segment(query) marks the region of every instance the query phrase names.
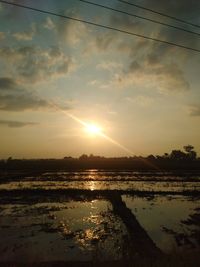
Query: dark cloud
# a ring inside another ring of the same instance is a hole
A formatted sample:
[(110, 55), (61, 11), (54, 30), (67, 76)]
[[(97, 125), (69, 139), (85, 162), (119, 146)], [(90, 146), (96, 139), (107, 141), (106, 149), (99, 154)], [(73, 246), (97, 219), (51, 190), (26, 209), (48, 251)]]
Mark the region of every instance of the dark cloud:
[(29, 92), (24, 92), (24, 94), (16, 95), (7, 94), (5, 95), (0, 95), (0, 110), (11, 111), (17, 111), (32, 110), (36, 110), (41, 109), (50, 108), (50, 104), (47, 101), (43, 100), (36, 96), (29, 94), (27, 93)]
[(17, 84), (15, 80), (11, 78), (7, 77), (0, 77), (0, 91), (12, 90), (16, 88), (17, 86)]
[(200, 22), (199, 16), (200, 2), (195, 0), (189, 0), (191, 1), (185, 0), (176, 0), (178, 1), (171, 0), (165, 1), (167, 0), (158, 0), (160, 1), (154, 0), (142, 0), (144, 1), (140, 2), (141, 6), (144, 6), (157, 11), (184, 19), (190, 21), (198, 23), (199, 20)]
[(143, 21), (137, 19), (127, 15), (118, 15), (115, 13), (113, 13), (110, 18), (110, 22), (112, 26), (113, 24), (115, 28), (116, 27), (122, 29), (126, 31), (130, 31), (135, 32), (133, 31), (141, 30), (144, 25)]
[(67, 75), (70, 71), (74, 69), (75, 65), (73, 59), (69, 56), (65, 55), (58, 46), (54, 46), (49, 48), (44, 49), (34, 46), (24, 46), (17, 48), (7, 46), (0, 48), (0, 55), (5, 64), (9, 64), (9, 66), (13, 73), (26, 82), (32, 82), (34, 83), (48, 80), (51, 78), (56, 78)]
[[(61, 109), (63, 110), (67, 110), (72, 109), (67, 105), (59, 104), (43, 99), (35, 93), (29, 91), (22, 86), (18, 81), (13, 78), (7, 77), (0, 77), (0, 110), (5, 111), (18, 111), (16, 112), (27, 110), (57, 110)], [(61, 72), (64, 70), (60, 70)]]
[(47, 101), (42, 99), (38, 96), (31, 93), (23, 88), (14, 78), (6, 77), (0, 77), (0, 110), (9, 111), (17, 111), (32, 110), (43, 109), (52, 108), (52, 107)]
[[(115, 49), (116, 44), (119, 48), (121, 44), (123, 46), (124, 42), (120, 42), (122, 36), (124, 35), (114, 31), (104, 31), (102, 32), (98, 32), (98, 35), (94, 34), (92, 36), (92, 41), (88, 42), (86, 50), (86, 52), (91, 53), (91, 51), (106, 52), (111, 49)], [(142, 29), (142, 27), (143, 23), (140, 21), (132, 19), (130, 16), (120, 15), (113, 13), (111, 14), (109, 21), (109, 26), (121, 29), (127, 31), (138, 31)]]
[(1, 125), (13, 128), (19, 128), (23, 127), (30, 126), (38, 125), (38, 123), (34, 122), (26, 122), (16, 121), (4, 120), (0, 120), (0, 125)]
[(121, 74), (116, 77), (118, 78), (114, 81), (120, 86), (125, 87), (128, 85), (132, 85), (135, 84), (139, 85), (143, 87), (146, 86), (155, 89), (161, 93), (174, 92), (184, 92), (190, 89), (190, 85), (186, 79), (183, 72), (176, 63), (166, 63), (164, 64), (160, 62), (154, 63), (153, 65), (148, 62), (143, 61), (139, 62), (134, 59), (129, 65), (127, 69), (126, 67)]
[[(198, 48), (200, 43), (200, 39), (195, 35), (171, 28), (153, 23), (130, 17), (131, 16), (116, 16), (122, 18), (113, 20), (113, 15), (111, 15), (111, 21), (115, 22), (117, 26), (124, 28), (136, 33), (143, 34), (147, 36), (180, 44), (191, 47)], [(192, 0), (193, 1), (183, 0), (179, 0), (175, 1), (171, 0), (167, 1), (163, 0), (158, 1), (156, 0), (144, 0), (137, 4), (151, 9), (160, 12), (194, 23), (200, 24), (199, 9), (200, 11), (200, 1)], [(139, 53), (146, 54), (145, 46), (147, 49), (149, 54), (158, 55), (160, 58), (160, 60), (165, 60), (173, 54), (178, 53), (185, 56), (191, 57), (191, 52), (178, 48), (172, 46), (154, 42), (152, 41), (144, 40), (143, 44), (146, 46), (136, 45), (141, 43), (141, 39), (135, 37), (133, 41), (130, 45), (129, 50), (132, 54)], [(130, 5), (121, 4), (117, 6), (122, 10), (122, 6), (125, 11), (132, 13), (157, 20), (166, 23), (178, 26), (188, 30), (199, 31), (185, 24), (179, 23), (168, 18), (160, 16), (144, 10), (130, 6)], [(119, 48), (123, 48), (122, 43)], [(132, 20), (134, 22), (131, 27)]]
[[(171, 0), (167, 1), (163, 0), (159, 1), (155, 0), (144, 0), (142, 4), (150, 9), (157, 10), (163, 13), (194, 23), (199, 23), (200, 21), (199, 19), (200, 1), (192, 0), (191, 1), (185, 0), (181, 0), (175, 1)], [(163, 26), (152, 24), (152, 31), (157, 38), (162, 40), (166, 40), (172, 42), (186, 46), (192, 47), (198, 49), (200, 42), (200, 40), (197, 35), (178, 30)], [(152, 42), (149, 46), (150, 55), (155, 55), (159, 57), (159, 59), (165, 61), (168, 57), (172, 58), (175, 53), (181, 58), (181, 56), (191, 58), (189, 57), (195, 56), (195, 53), (182, 49), (168, 45)], [(176, 25), (185, 29), (192, 30), (198, 32), (197, 28), (191, 28), (189, 25), (176, 22), (168, 18), (151, 14), (151, 16), (155, 17), (159, 20), (169, 24)]]
[[(190, 85), (185, 74), (184, 69), (187, 61), (194, 57), (196, 54), (190, 51), (176, 47), (155, 42), (135, 37), (131, 38), (125, 38), (118, 42), (117, 50), (124, 53), (129, 56), (128, 64), (124, 67), (124, 71), (116, 77), (122, 87), (134, 83), (145, 83), (145, 86), (150, 86), (161, 91), (176, 91), (183, 92), (189, 89)], [(128, 16), (111, 14), (110, 20), (115, 26), (132, 32), (142, 34), (151, 37), (191, 47), (198, 48), (200, 44), (200, 40), (197, 36), (170, 28), (138, 19)], [(196, 23), (200, 23), (199, 11), (200, 9), (200, 2), (195, 0), (189, 1), (183, 0), (173, 1), (171, 0), (167, 1), (163, 0), (159, 1), (155, 0), (144, 0), (137, 4), (155, 10)], [(175, 22), (171, 20), (140, 9), (123, 4), (117, 4), (118, 9), (122, 9), (128, 12), (158, 20), (169, 24), (173, 24), (186, 29), (190, 27), (189, 26)], [(194, 27), (193, 31), (197, 31)]]
[(156, 76), (156, 80), (162, 87), (163, 85), (163, 89), (168, 91), (175, 92), (182, 92), (186, 91), (191, 88), (190, 87), (189, 83), (186, 79), (183, 72), (176, 63), (170, 63), (168, 64), (161, 64), (160, 66), (158, 65), (154, 68), (153, 69), (153, 74), (155, 78)]
[[(3, 11), (0, 17), (0, 21), (3, 20), (10, 20), (14, 21), (23, 18), (21, 17), (26, 17), (28, 20), (29, 15), (28, 12), (24, 12), (24, 9), (20, 8), (15, 6), (9, 5), (2, 3), (1, 6)], [(25, 0), (13, 0), (9, 2), (11, 2), (23, 5), (26, 5), (27, 3), (27, 1)]]
[(141, 66), (137, 61), (133, 60), (130, 64), (128, 70), (128, 72), (133, 73), (141, 70), (142, 67)]

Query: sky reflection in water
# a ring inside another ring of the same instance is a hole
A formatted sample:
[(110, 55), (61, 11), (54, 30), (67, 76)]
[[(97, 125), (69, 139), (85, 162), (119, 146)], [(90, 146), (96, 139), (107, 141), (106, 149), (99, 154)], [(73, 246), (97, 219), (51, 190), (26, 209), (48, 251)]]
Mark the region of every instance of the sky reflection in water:
[[(0, 257), (2, 261), (10, 260), (17, 261), (31, 261), (78, 260), (115, 260), (126, 257), (131, 243), (130, 236), (122, 217), (114, 212), (112, 198), (116, 195), (114, 191), (106, 195), (106, 190), (122, 190), (122, 199), (133, 215), (155, 244), (164, 252), (176, 250), (199, 248), (200, 244), (199, 235), (200, 227), (193, 218), (200, 216), (200, 199), (196, 198), (166, 194), (162, 196), (157, 194), (140, 197), (132, 194), (123, 193), (123, 190), (154, 191), (163, 191), (181, 192), (185, 190), (199, 190), (198, 182), (170, 182), (166, 180), (166, 174), (161, 182), (160, 180), (161, 174), (149, 174), (143, 175), (143, 181), (138, 181), (138, 176), (130, 172), (123, 172), (120, 179), (115, 180), (120, 174), (110, 172), (102, 178), (103, 174), (93, 170), (92, 171), (68, 174), (60, 173), (56, 176), (55, 174), (46, 174), (39, 177), (27, 177), (23, 180), (0, 183), (0, 189), (13, 190), (17, 189), (22, 192), (16, 197), (0, 204)], [(73, 189), (84, 189), (79, 198), (73, 194), (69, 197), (67, 192), (53, 199), (50, 191), (45, 197), (35, 194), (29, 198), (23, 198), (23, 189), (51, 189), (55, 191), (59, 189)], [(88, 198), (86, 189), (94, 194), (96, 190), (102, 190)], [(171, 179), (184, 179), (180, 177), (167, 176)], [(153, 176), (156, 181), (147, 181)], [(138, 230), (132, 228), (133, 232)], [(59, 175), (62, 179), (58, 179)]]

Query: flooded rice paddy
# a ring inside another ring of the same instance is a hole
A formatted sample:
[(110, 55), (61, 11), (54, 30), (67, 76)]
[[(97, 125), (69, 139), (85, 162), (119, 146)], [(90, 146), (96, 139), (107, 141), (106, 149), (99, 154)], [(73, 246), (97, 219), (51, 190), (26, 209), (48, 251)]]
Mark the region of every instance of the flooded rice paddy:
[(0, 262), (10, 262), (77, 261), (95, 261), (99, 262), (113, 260), (128, 259), (134, 255), (144, 256), (165, 253), (169, 254), (175, 251), (196, 250), (200, 248), (200, 180), (198, 175), (194, 174), (185, 175), (166, 173), (104, 172), (92, 170), (81, 172), (74, 172), (46, 173), (35, 176), (14, 176), (7, 180), (2, 178), (0, 185)]

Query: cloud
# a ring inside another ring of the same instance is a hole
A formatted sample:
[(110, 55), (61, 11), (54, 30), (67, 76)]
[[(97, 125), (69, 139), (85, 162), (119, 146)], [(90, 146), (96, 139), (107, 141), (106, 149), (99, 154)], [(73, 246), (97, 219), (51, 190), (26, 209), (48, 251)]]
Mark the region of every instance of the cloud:
[(53, 18), (47, 17), (43, 24), (43, 27), (46, 29), (51, 30), (55, 30), (56, 29), (56, 25), (54, 21), (51, 19)]
[(115, 49), (116, 41), (117, 43), (117, 38), (118, 34), (115, 32), (109, 31), (105, 31), (103, 32), (98, 32), (98, 35), (94, 34), (92, 34), (88, 40), (84, 49), (84, 54), (87, 55), (91, 55), (91, 53), (99, 52), (104, 53), (108, 52), (108, 51), (110, 48)]
[(193, 0), (190, 1), (186, 0), (179, 0), (175, 1), (171, 0), (170, 1), (160, 0), (159, 2), (156, 0), (143, 0), (143, 1), (142, 5), (148, 8), (150, 8), (161, 12), (166, 14), (170, 13), (173, 17), (174, 16), (190, 21), (193, 21), (194, 23), (199, 21), (199, 11), (200, 5), (199, 1)]
[[(141, 6), (163, 13), (188, 21), (195, 24), (199, 24), (199, 16), (200, 2), (195, 0), (187, 1), (189, 0), (179, 0), (175, 1), (171, 0), (167, 1), (163, 0), (158, 1), (156, 0), (142, 0)], [(147, 29), (149, 34), (153, 34), (162, 32), (163, 35), (173, 35), (175, 38), (177, 40), (184, 37), (186, 42), (187, 37), (194, 37), (194, 39), (199, 39), (194, 36), (190, 34), (184, 32), (151, 22), (145, 21), (141, 19), (129, 16), (123, 15), (117, 15), (113, 13), (112, 14), (109, 19), (117, 24), (128, 29), (132, 30), (138, 27), (139, 31)], [(123, 5), (123, 9), (128, 12), (148, 18), (174, 25), (175, 21), (169, 18), (161, 16), (160, 17), (156, 14), (150, 12), (146, 12), (138, 8), (131, 7), (130, 5)], [(183, 24), (178, 25), (179, 26), (186, 29), (191, 29), (189, 25)], [(116, 5), (122, 8), (122, 4), (118, 4)]]
[[(47, 17), (43, 24), (43, 28), (48, 29), (46, 30), (54, 31), (55, 34), (57, 34), (58, 38), (65, 42), (67, 45), (71, 45), (74, 46), (79, 44), (89, 33), (90, 32), (88, 28), (84, 23), (72, 21), (70, 20), (65, 20), (63, 24), (63, 18), (53, 19), (51, 17)], [(77, 10), (74, 10), (68, 9), (62, 13), (64, 15), (72, 17), (76, 17), (81, 18), (81, 16), (79, 15)]]
[(0, 125), (1, 125), (13, 128), (19, 128), (29, 126), (34, 126), (39, 124), (35, 122), (26, 122), (16, 121), (4, 120), (0, 120)]
[(169, 92), (182, 92), (186, 91), (190, 89), (190, 86), (184, 75), (184, 73), (177, 64), (173, 63), (167, 63), (165, 64), (157, 64), (157, 65), (153, 67), (150, 64), (147, 68), (147, 78), (150, 74), (150, 76), (153, 82), (157, 87), (160, 91)]
[(190, 86), (184, 75), (184, 73), (176, 63), (164, 63), (158, 62), (151, 64), (146, 60), (139, 62), (134, 59), (130, 62), (128, 67), (124, 68), (124, 70), (114, 74), (111, 83), (110, 81), (110, 86), (115, 86), (124, 88), (128, 86), (135, 85), (145, 88), (150, 88), (156, 90), (160, 93), (164, 93), (165, 94), (171, 92), (184, 92), (190, 89)]
[[(184, 69), (188, 61), (195, 57), (195, 53), (176, 47), (155, 42), (136, 37), (130, 38), (126, 37), (115, 43), (119, 52), (128, 58), (127, 63), (123, 71), (118, 71), (114, 74), (110, 85), (124, 87), (135, 84), (138, 84), (144, 87), (150, 87), (165, 93), (174, 91), (179, 92), (183, 92), (189, 89), (190, 85), (188, 79), (185, 74)], [(116, 27), (136, 33), (143, 34), (147, 36), (180, 44), (191, 47), (198, 48), (200, 44), (200, 40), (197, 36), (170, 28), (127, 16), (112, 14), (109, 19)], [(143, 0), (141, 5), (177, 17), (199, 24), (199, 16), (200, 2), (198, 1), (192, 0), (192, 3), (185, 0), (172, 1)], [(141, 15), (141, 10), (123, 4), (123, 10), (135, 14)], [(147, 12), (143, 16), (158, 20), (157, 15)], [(165, 20), (166, 23), (172, 24), (174, 22), (166, 18), (161, 17), (159, 20)], [(182, 25), (183, 28), (192, 30), (186, 25)], [(116, 6), (120, 9), (122, 9), (122, 4)]]
[(14, 90), (17, 86), (17, 82), (12, 78), (8, 77), (0, 77), (0, 91), (10, 90)]
[(23, 111), (29, 109), (36, 109), (48, 107), (49, 105), (46, 101), (41, 99), (37, 96), (24, 89), (22, 85), (15, 79), (10, 77), (0, 77), (0, 110), (13, 111)]
[(35, 24), (32, 24), (29, 30), (24, 31), (20, 32), (16, 32), (12, 34), (14, 38), (18, 41), (31, 41), (36, 33), (36, 28)]
[[(120, 59), (124, 56), (124, 66), (115, 66), (114, 62), (109, 62), (105, 61), (97, 65), (97, 68), (110, 71), (112, 76), (110, 80), (101, 86), (102, 88), (119, 87), (123, 88), (136, 85), (142, 88), (149, 88), (163, 94), (174, 93), (182, 93), (190, 89), (191, 86), (184, 70), (187, 62), (192, 57), (191, 53), (179, 48), (154, 42), (137, 37), (133, 37), (110, 31), (99, 32), (94, 32), (93, 38), (88, 39), (88, 43), (84, 51), (88, 55), (95, 53), (105, 53), (110, 57), (119, 53)], [(172, 42), (182, 43), (183, 45), (194, 46), (198, 44), (199, 39), (192, 35), (159, 25), (128, 16), (111, 13), (109, 21), (111, 25), (124, 30), (164, 40), (168, 40)], [(200, 7), (200, 4), (195, 2), (193, 8), (187, 0), (173, 2), (161, 0), (158, 5), (158, 0), (143, 0), (141, 5), (166, 13), (167, 10), (175, 16), (182, 17), (187, 20), (191, 19), (198, 21), (199, 13), (196, 8)], [(141, 15), (140, 9), (130, 9), (129, 5), (123, 5), (123, 10)], [(144, 16), (159, 20), (154, 15), (149, 13)], [(187, 10), (191, 11), (193, 16), (187, 14)], [(118, 4), (117, 8), (122, 9), (122, 4)], [(168, 22), (167, 17), (164, 21)]]
[[(25, 17), (24, 10), (24, 9), (14, 6), (4, 4), (3, 2), (1, 5), (0, 3), (0, 10), (1, 14), (0, 21), (6, 20), (13, 21), (11, 22), (21, 19), (23, 17)], [(19, 4), (25, 5), (27, 4), (26, 0), (13, 0), (9, 2), (11, 2)]]
[[(134, 19), (129, 16), (125, 17), (127, 18), (119, 17), (122, 18), (113, 20), (123, 28), (129, 29), (130, 31), (134, 32), (159, 39), (196, 48), (200, 45), (199, 40), (195, 35), (161, 25), (149, 22), (144, 21), (140, 19)], [(153, 0), (143, 0), (140, 5), (151, 9), (160, 12), (188, 21), (199, 24), (199, 16), (200, 2), (195, 0), (190, 1), (184, 0), (171, 1), (159, 0), (161, 1)], [(140, 52), (144, 54), (146, 47), (150, 54), (155, 54), (160, 56), (160, 60), (166, 60), (170, 55), (172, 51), (177, 53), (181, 56), (187, 57), (191, 57), (191, 52), (187, 52), (186, 50), (172, 46), (163, 44), (156, 42), (145, 40), (144, 41), (145, 46), (139, 46), (135, 47), (137, 42), (139, 43), (142, 39), (138, 38), (134, 38), (135, 40), (128, 46), (132, 53), (136, 52)], [(160, 17), (156, 14), (145, 12), (142, 16), (153, 19), (173, 25), (174, 25), (174, 21), (168, 18)], [(123, 8), (130, 13), (141, 15), (141, 9), (134, 8), (130, 10), (130, 5), (123, 5)], [(191, 27), (185, 24), (181, 25), (181, 24), (176, 26), (178, 26), (183, 28), (187, 30), (191, 30)], [(130, 26), (132, 21), (135, 21), (135, 25)], [(122, 42), (120, 48), (124, 47)], [(111, 15), (111, 22), (113, 18), (113, 15)], [(194, 27), (193, 31), (198, 31)]]
[(128, 73), (133, 73), (138, 72), (142, 70), (142, 66), (135, 60), (133, 60), (130, 64), (128, 69)]
[(16, 112), (28, 110), (56, 110), (60, 109), (65, 110), (70, 109), (69, 106), (57, 104), (41, 98), (40, 96), (33, 92), (31, 92), (24, 88), (20, 82), (13, 78), (7, 77), (0, 77), (0, 110), (5, 111), (16, 111)]
[(50, 104), (46, 101), (42, 99), (39, 98), (39, 97), (32, 94), (32, 95), (27, 92), (24, 91), (24, 94), (16, 95), (18, 94), (12, 95), (13, 94), (0, 95), (0, 110), (9, 111), (16, 111), (35, 110), (49, 108), (50, 108)]
[(100, 81), (98, 80), (92, 80), (88, 82), (88, 85), (91, 86), (95, 86), (99, 85)]
[(63, 25), (63, 21), (64, 20), (60, 21), (56, 28), (57, 32), (62, 39), (68, 44), (72, 45), (76, 45), (78, 44), (85, 38), (89, 31), (88, 30), (87, 26), (80, 22), (68, 21), (68, 23), (64, 23)]
[(51, 78), (57, 78), (62, 77), (68, 75), (71, 71), (75, 69), (75, 63), (73, 59), (69, 56), (65, 55), (65, 53), (61, 50), (59, 46), (55, 46), (48, 48), (44, 49), (34, 46), (22, 46), (17, 48), (6, 46), (1, 48), (0, 49), (0, 55), (5, 64), (8, 64), (11, 72), (25, 82), (30, 82), (35, 83), (48, 80)]
[(126, 100), (131, 103), (136, 104), (142, 107), (146, 107), (145, 108), (150, 106), (154, 103), (154, 99), (152, 97), (141, 95), (139, 95), (135, 97), (126, 97)]
[(112, 61), (104, 61), (100, 63), (97, 65), (98, 70), (99, 69), (101, 69), (112, 72), (113, 71), (117, 69), (122, 67), (122, 64)]
[(114, 35), (109, 32), (101, 34), (100, 34), (96, 37), (95, 41), (95, 45), (98, 50), (107, 50), (112, 43), (114, 38)]
[(133, 32), (141, 30), (144, 25), (143, 21), (140, 20), (127, 15), (116, 15), (115, 13), (111, 13), (113, 14), (110, 17), (110, 21), (111, 25), (115, 25), (116, 28), (119, 28), (126, 31), (131, 31)]
[(189, 112), (190, 116), (200, 116), (200, 105), (194, 104), (196, 105), (190, 105), (189, 108)]
[(6, 36), (4, 32), (0, 32), (0, 41), (5, 39)]

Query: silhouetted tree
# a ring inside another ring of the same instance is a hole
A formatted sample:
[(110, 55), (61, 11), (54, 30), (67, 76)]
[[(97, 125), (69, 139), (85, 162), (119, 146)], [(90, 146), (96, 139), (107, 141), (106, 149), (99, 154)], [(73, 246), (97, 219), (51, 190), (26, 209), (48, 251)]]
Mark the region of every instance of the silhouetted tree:
[(189, 153), (195, 148), (191, 145), (187, 145), (183, 147), (186, 152)]
[(168, 153), (164, 153), (163, 158), (169, 158), (169, 154)]
[(187, 158), (187, 154), (180, 150), (172, 150), (171, 155), (170, 153), (170, 158), (174, 160), (182, 160)]
[(12, 156), (8, 157), (7, 161), (10, 162), (8, 161), (12, 161), (12, 157), (10, 157)]
[(81, 160), (89, 159), (87, 158), (89, 157), (85, 154), (82, 155), (78, 158)]
[(184, 149), (187, 153), (188, 159), (194, 160), (195, 158), (196, 160), (197, 154), (195, 150), (194, 152), (194, 147), (191, 145), (187, 145), (183, 147)]
[(150, 154), (152, 155), (147, 156), (147, 159), (150, 160), (155, 160), (156, 159), (154, 155)]

